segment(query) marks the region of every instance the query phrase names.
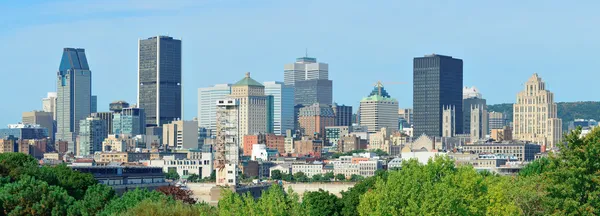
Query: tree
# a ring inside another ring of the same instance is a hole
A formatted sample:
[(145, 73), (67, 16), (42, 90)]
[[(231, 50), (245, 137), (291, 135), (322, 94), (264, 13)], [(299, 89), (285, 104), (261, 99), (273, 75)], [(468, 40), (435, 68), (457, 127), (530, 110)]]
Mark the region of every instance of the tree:
[(363, 176), (355, 174), (352, 174), (350, 178), (350, 181), (355, 182), (357, 182), (363, 180), (364, 178)]
[(293, 177), (293, 175), (289, 173), (283, 173), (282, 176), (282, 180), (290, 182), (294, 180)]
[(66, 215), (69, 207), (71, 205), (75, 202), (74, 198), (68, 195), (66, 191), (61, 187), (48, 185), (46, 182), (38, 180), (29, 176), (23, 176), (20, 180), (12, 183), (5, 184), (0, 190), (0, 213), (10, 215)]
[(330, 180), (335, 178), (334, 173), (332, 172), (327, 172), (326, 174), (325, 172), (324, 179), (325, 179), (329, 181)]
[(373, 189), (377, 180), (386, 181), (387, 179), (387, 172), (384, 171), (380, 172), (376, 172), (374, 176), (365, 179), (359, 182), (352, 187), (348, 189), (348, 191), (341, 191), (342, 197), (340, 200), (341, 210), (341, 215), (348, 216), (357, 216), (358, 214), (357, 207), (360, 201), (360, 196), (368, 191)]
[(175, 201), (172, 198), (167, 196), (162, 193), (155, 191), (149, 191), (145, 189), (137, 189), (130, 191), (126, 192), (120, 197), (112, 200), (106, 205), (104, 209), (99, 215), (113, 215), (124, 212), (131, 208), (135, 206), (142, 201), (147, 200), (156, 201), (160, 201), (165, 200), (170, 203)]
[(390, 155), (386, 152), (380, 149), (376, 149), (372, 151), (374, 153), (378, 156), (386, 156)]
[(293, 179), (299, 182), (307, 182), (308, 180), (308, 178), (305, 173), (301, 172), (297, 172), (293, 174)]
[(216, 182), (216, 172), (214, 169), (211, 173), (209, 180), (212, 182)]
[(312, 176), (312, 181), (315, 182), (319, 182), (323, 180), (323, 175), (321, 174), (316, 174)]
[(197, 182), (202, 181), (202, 180), (198, 174), (192, 174), (188, 176), (187, 181), (192, 182)]
[(160, 192), (176, 200), (181, 201), (188, 204), (193, 204), (197, 202), (197, 200), (191, 197), (192, 195), (192, 191), (188, 190), (184, 190), (178, 187), (174, 186), (163, 186), (158, 188), (157, 187), (156, 191)]
[(176, 180), (180, 179), (180, 177), (176, 170), (171, 169), (165, 174), (165, 178), (168, 179), (172, 180)]
[(295, 193), (290, 189), (287, 194), (279, 185), (272, 185), (268, 190), (264, 191), (260, 198), (256, 200), (248, 193), (241, 196), (227, 189), (223, 189), (222, 196), (218, 204), (218, 209), (219, 215), (280, 215), (284, 216), (288, 215), (293, 216), (304, 216), (304, 210), (300, 204), (298, 194)]
[(338, 181), (342, 181), (346, 180), (346, 178), (344, 174), (337, 174), (336, 176), (335, 174), (335, 179)]
[(282, 174), (280, 170), (273, 170), (271, 173), (271, 179), (276, 180), (281, 180), (282, 178)]
[(306, 192), (303, 197), (302, 204), (308, 216), (326, 216), (339, 215), (340, 209), (341, 211), (341, 206), (338, 198), (334, 195), (326, 191), (319, 189), (319, 191), (310, 192)]
[(95, 215), (103, 210), (106, 204), (112, 200), (115, 196), (115, 192), (111, 187), (100, 184), (97, 184), (92, 186), (87, 189), (85, 195), (82, 200), (76, 201), (69, 209), (69, 215)]
[(163, 200), (159, 200), (155, 201), (151, 200), (143, 200), (135, 206), (129, 209), (120, 215), (132, 215), (130, 216), (144, 215), (200, 215), (200, 216), (217, 215), (216, 209), (213, 207), (206, 204), (190, 205), (179, 201), (175, 202), (170, 202)]

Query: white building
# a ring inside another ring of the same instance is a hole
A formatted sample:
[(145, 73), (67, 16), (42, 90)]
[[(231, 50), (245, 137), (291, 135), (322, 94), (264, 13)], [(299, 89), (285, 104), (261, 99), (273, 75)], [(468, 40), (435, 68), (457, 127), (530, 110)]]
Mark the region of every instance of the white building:
[(217, 110), (216, 115), (217, 122), (216, 129), (216, 144), (215, 148), (216, 152), (215, 158), (216, 180), (216, 184), (220, 186), (228, 186), (237, 185), (237, 178), (239, 158), (241, 144), (240, 125), (240, 109), (239, 100), (230, 98), (216, 101)]
[(149, 166), (154, 167), (161, 167), (165, 173), (171, 170), (176, 170), (180, 177), (188, 178), (186, 177), (193, 174), (199, 175), (202, 178), (210, 177), (213, 170), (213, 166), (212, 153), (202, 153), (202, 159), (194, 160), (155, 160), (141, 161)]
[(163, 145), (167, 145), (173, 149), (198, 149), (198, 125), (196, 121), (191, 121), (177, 120), (172, 122), (168, 124), (163, 124)]
[(359, 168), (359, 175), (363, 176), (364, 177), (369, 177), (374, 176), (376, 171), (380, 169), (382, 169), (382, 162), (378, 160), (370, 160), (366, 161), (360, 161), (358, 162)]
[(359, 164), (349, 163), (334, 163), (334, 169), (333, 171), (334, 175), (342, 174), (346, 176), (346, 178), (350, 178), (353, 175), (360, 175), (360, 166)]
[(273, 81), (271, 82), (264, 82), (263, 84), (265, 88), (265, 95), (273, 96), (273, 132), (277, 135), (284, 135), (287, 129), (294, 130), (294, 88), (290, 86), (286, 86), (283, 82), (277, 82)]
[(223, 100), (228, 97), (231, 93), (231, 84), (218, 84), (212, 87), (200, 88), (198, 90), (198, 127), (202, 127), (207, 129), (213, 136), (216, 129), (216, 110), (217, 108), (215, 104), (219, 100)]
[(398, 113), (399, 109), (397, 100), (390, 97), (383, 87), (383, 85), (379, 82), (375, 87), (368, 97), (364, 98), (360, 101), (360, 106), (359, 110), (360, 118), (360, 126), (368, 126), (368, 132), (373, 133), (377, 132), (382, 128), (387, 128), (393, 131), (398, 130)]
[(272, 174), (274, 170), (278, 170), (283, 174), (291, 174), (292, 172), (292, 164), (290, 163), (281, 163), (283, 164), (279, 164), (270, 168), (270, 173)]
[(300, 57), (302, 58), (297, 58), (295, 63), (287, 64), (284, 65), (284, 81), (285, 85), (294, 86), (296, 81), (309, 80), (319, 79), (320, 80), (328, 80), (328, 63), (318, 63), (316, 58), (306, 57)]
[(257, 160), (268, 161), (268, 157), (267, 148), (265, 144), (253, 144), (252, 147), (251, 160)]
[(396, 158), (392, 159), (389, 163), (388, 161), (388, 170), (391, 169), (396, 168), (400, 168), (402, 164), (402, 158)]
[(322, 174), (323, 174), (323, 164), (293, 164), (292, 167), (292, 171), (294, 174), (300, 172), (302, 172), (308, 176), (309, 178), (313, 176), (313, 175)]

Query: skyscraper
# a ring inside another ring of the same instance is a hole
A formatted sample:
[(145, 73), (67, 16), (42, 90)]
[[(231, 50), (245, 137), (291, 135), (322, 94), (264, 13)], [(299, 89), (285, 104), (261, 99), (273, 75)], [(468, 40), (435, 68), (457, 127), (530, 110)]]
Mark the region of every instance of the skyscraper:
[(96, 95), (92, 95), (91, 98), (91, 103), (90, 112), (92, 113), (96, 113), (97, 111), (97, 97)]
[(313, 105), (300, 108), (299, 113), (299, 128), (303, 135), (310, 136), (318, 135), (321, 138), (325, 138), (325, 128), (330, 126), (334, 126), (335, 122), (335, 114), (331, 106), (324, 104), (313, 104)]
[(231, 93), (231, 84), (218, 84), (212, 87), (200, 88), (198, 90), (198, 126), (207, 129), (211, 135), (216, 135), (216, 113), (217, 107), (216, 103), (217, 101), (226, 99)]
[(471, 126), (471, 111), (476, 107), (484, 110), (487, 112), (486, 100), (482, 98), (482, 95), (476, 87), (464, 87), (463, 92), (463, 105), (462, 109), (463, 121), (463, 133), (472, 133)]
[(134, 136), (141, 135), (145, 134), (145, 114), (143, 109), (137, 108), (124, 108), (119, 113), (114, 113), (113, 118), (112, 125), (112, 129), (111, 134), (125, 134)]
[(296, 81), (294, 88), (295, 94), (295, 104), (298, 105), (309, 106), (315, 103), (330, 105), (332, 104), (332, 81), (324, 79), (320, 80), (312, 79), (314, 80), (306, 80)]
[(56, 121), (56, 111), (57, 97), (57, 93), (55, 92), (48, 92), (47, 95), (47, 97), (42, 99), (42, 109), (44, 112), (48, 112), (52, 114), (53, 120)]
[(89, 117), (95, 117), (105, 121), (107, 123), (103, 125), (106, 127), (102, 130), (106, 130), (109, 134), (110, 133), (114, 130), (112, 128), (113, 124), (113, 120), (114, 114), (113, 112), (93, 112), (95, 113), (91, 113)]
[(289, 85), (294, 86), (297, 81), (308, 80), (328, 80), (328, 63), (318, 63), (316, 58), (308, 57), (301, 57), (297, 58), (295, 63), (287, 64), (284, 67), (284, 81), (285, 85)]
[(198, 123), (195, 121), (191, 121), (177, 120), (167, 124), (163, 124), (163, 145), (167, 145), (171, 149), (198, 149)]
[[(453, 106), (456, 111), (462, 111), (463, 63), (461, 59), (452, 58), (451, 56), (446, 56), (434, 54), (414, 58), (413, 65), (413, 87), (414, 135), (417, 136), (424, 134), (431, 136), (442, 136), (442, 108), (445, 106)], [(462, 115), (456, 115), (456, 134), (461, 134), (463, 127)]]
[(214, 164), (216, 173), (216, 184), (222, 186), (237, 185), (237, 177), (240, 149), (243, 135), (240, 135), (240, 122), (241, 113), (239, 104), (239, 100), (230, 98), (216, 101), (217, 108), (216, 115), (217, 124), (216, 127), (216, 147), (215, 160)]
[(54, 140), (55, 128), (55, 126), (53, 118), (53, 113), (49, 112), (32, 111), (30, 112), (23, 112), (22, 115), (22, 123), (24, 124), (39, 125), (39, 126), (47, 129), (48, 135), (52, 140)]
[(398, 101), (390, 96), (384, 88), (382, 83), (379, 81), (368, 97), (364, 98), (360, 101), (360, 126), (367, 126), (369, 134), (379, 132), (383, 127), (393, 131), (398, 129)]
[(149, 126), (159, 126), (182, 117), (182, 51), (181, 41), (167, 36), (156, 36), (147, 39), (139, 40), (138, 47), (139, 56), (138, 63), (138, 94), (137, 103), (139, 108), (143, 108), (146, 113), (146, 124)]
[(236, 99), (239, 103), (240, 118), (239, 129), (240, 136), (261, 133), (267, 133), (268, 124), (267, 120), (268, 116), (268, 100), (264, 93), (265, 87), (250, 77), (250, 73), (246, 73), (246, 75), (243, 79), (232, 85), (232, 92), (229, 98)]
[(75, 141), (76, 137), (79, 132), (80, 121), (85, 119), (91, 112), (92, 101), (91, 96), (92, 83), (91, 81), (92, 75), (87, 60), (84, 49), (64, 48), (59, 70), (57, 73), (57, 101), (56, 108), (57, 124), (56, 141), (68, 141), (68, 151), (76, 153), (76, 146)]
[(544, 83), (537, 73), (534, 73), (532, 77), (525, 83), (525, 89), (517, 94), (517, 100), (513, 107), (513, 139), (535, 142), (541, 145), (545, 145), (547, 149), (553, 149), (562, 137), (562, 120), (557, 117), (557, 106), (554, 102), (554, 95), (548, 90), (546, 90), (545, 81)]
[(293, 130), (294, 126), (294, 88), (290, 86), (286, 86), (284, 83), (272, 81), (273, 82), (264, 82), (263, 84), (265, 87), (265, 95), (269, 95), (273, 96), (273, 126), (274, 124), (273, 132), (277, 135), (284, 135), (287, 129)]
[(333, 103), (332, 108), (335, 114), (335, 121), (334, 125), (337, 126), (351, 126), (352, 124), (352, 106), (340, 105), (336, 104), (338, 103)]
[(106, 129), (106, 121), (96, 117), (90, 117), (80, 121), (80, 125), (79, 138), (79, 149), (78, 147), (79, 156), (87, 156), (93, 154), (97, 151), (102, 151), (102, 143), (108, 135), (108, 131)]

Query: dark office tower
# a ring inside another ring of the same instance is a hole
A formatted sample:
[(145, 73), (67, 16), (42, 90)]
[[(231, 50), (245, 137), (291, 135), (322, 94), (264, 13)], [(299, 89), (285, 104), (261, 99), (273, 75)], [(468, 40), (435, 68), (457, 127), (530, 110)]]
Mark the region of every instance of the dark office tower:
[(93, 113), (97, 112), (97, 97), (96, 95), (92, 95), (91, 98), (91, 108), (90, 106), (91, 113)]
[(352, 124), (352, 117), (353, 115), (352, 110), (352, 106), (340, 105), (336, 104), (335, 102), (332, 106), (333, 110), (335, 114), (335, 126), (351, 126)]
[[(414, 135), (417, 136), (424, 134), (431, 136), (442, 136), (442, 108), (445, 106), (452, 106), (457, 110), (462, 110), (463, 63), (461, 59), (452, 58), (451, 56), (446, 56), (433, 54), (420, 57), (414, 58), (413, 67), (413, 89)], [(462, 134), (463, 124), (462, 115), (456, 115), (455, 119), (456, 123), (456, 134)]]
[(332, 81), (323, 79), (313, 79), (310, 80), (295, 81), (295, 104), (298, 105), (308, 106), (312, 105), (316, 103), (328, 105), (332, 105)]
[(92, 86), (91, 78), (92, 74), (88, 64), (84, 49), (64, 48), (59, 70), (57, 73), (57, 94), (56, 113), (57, 131), (55, 137), (57, 141), (63, 141), (67, 143), (67, 150), (73, 153), (76, 153), (75, 139), (79, 132), (80, 121), (86, 119), (91, 112), (92, 100), (91, 90)]
[(181, 40), (174, 39), (166, 36), (158, 36), (145, 39), (139, 40), (138, 49), (139, 54), (138, 65), (138, 107), (144, 109), (146, 114), (146, 126), (160, 126), (176, 119), (181, 119), (182, 115), (182, 51)]

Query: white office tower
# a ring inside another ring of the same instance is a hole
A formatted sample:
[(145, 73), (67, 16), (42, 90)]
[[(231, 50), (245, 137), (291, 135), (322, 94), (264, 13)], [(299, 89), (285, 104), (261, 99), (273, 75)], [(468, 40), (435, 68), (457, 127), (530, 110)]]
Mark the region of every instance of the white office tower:
[(328, 80), (328, 63), (318, 63), (316, 58), (308, 57), (300, 57), (302, 58), (297, 58), (295, 63), (287, 64), (284, 67), (284, 81), (285, 85), (295, 85), (295, 81), (310, 80)]
[(390, 96), (384, 88), (382, 84), (379, 81), (368, 97), (363, 98), (360, 102), (359, 115), (360, 113), (360, 126), (368, 126), (368, 133), (374, 133), (379, 132), (382, 128), (386, 128), (392, 131), (398, 131), (398, 109), (399, 111), (398, 101)]
[(47, 95), (47, 97), (42, 99), (42, 109), (45, 113), (46, 112), (52, 113), (53, 119), (55, 122), (56, 120), (56, 111), (57, 97), (57, 93), (55, 92), (48, 92)]
[(278, 135), (285, 135), (286, 130), (294, 130), (294, 88), (286, 85), (282, 82), (277, 82), (273, 81), (271, 82), (264, 82), (263, 84), (265, 88), (265, 95), (269, 96), (273, 96), (273, 132)]
[(217, 101), (226, 99), (231, 93), (231, 84), (218, 84), (211, 87), (201, 88), (198, 89), (198, 126), (207, 129), (211, 135), (214, 135), (216, 131), (216, 111), (217, 107), (215, 105)]
[(240, 117), (239, 100), (231, 98), (216, 101), (217, 112), (216, 113), (217, 122), (216, 129), (216, 152), (214, 165), (216, 170), (216, 182), (217, 186), (237, 186), (237, 178), (239, 158), (240, 148), (240, 127), (239, 123)]

